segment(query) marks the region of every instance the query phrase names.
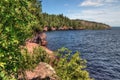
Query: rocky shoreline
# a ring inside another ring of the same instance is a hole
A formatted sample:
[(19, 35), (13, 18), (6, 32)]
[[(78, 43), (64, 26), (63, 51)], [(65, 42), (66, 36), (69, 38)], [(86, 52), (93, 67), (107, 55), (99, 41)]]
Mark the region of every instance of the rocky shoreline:
[(45, 32), (50, 31), (54, 31), (67, 30), (86, 30), (83, 28), (75, 29), (71, 27), (69, 28), (66, 26), (65, 26), (58, 28), (52, 27), (50, 28), (46, 26), (43, 28), (44, 33)]
[(19, 75), (19, 78), (17, 79), (22, 80), (25, 78), (25, 80), (59, 80), (57, 75), (56, 74), (56, 73), (53, 67), (52, 66), (52, 61), (57, 58), (56, 57), (53, 53), (54, 52), (46, 47), (47, 46), (47, 42), (46, 37), (47, 37), (45, 33), (43, 32), (41, 33), (37, 33), (33, 38), (26, 40), (25, 47), (30, 55), (34, 55), (33, 52), (35, 48), (39, 48), (40, 47), (44, 50), (45, 50), (47, 54), (48, 54), (50, 59), (50, 63), (49, 64), (44, 62), (39, 62), (39, 64), (32, 70), (28, 70), (24, 71), (24, 75)]
[[(61, 26), (61, 27), (55, 27), (55, 26), (50, 27), (50, 26), (44, 26), (43, 31), (47, 32), (46, 31), (59, 31), (59, 30), (101, 30), (101, 29), (104, 30), (104, 29), (111, 29), (111, 27), (109, 25), (103, 24), (102, 23), (98, 23), (96, 25), (99, 24), (98, 26), (95, 26), (95, 23), (92, 23), (92, 22), (88, 22), (87, 21), (85, 22), (86, 24), (84, 24), (85, 27), (78, 27), (78, 28), (74, 28), (75, 27)], [(92, 27), (92, 26), (94, 26)], [(86, 28), (86, 27), (88, 27)], [(97, 28), (98, 27), (98, 28)]]
[[(58, 76), (57, 76), (55, 71), (53, 67), (52, 66), (52, 61), (56, 59), (57, 60), (56, 56), (54, 55), (53, 51), (47, 48), (47, 43), (48, 45), (47, 39), (46, 41), (47, 36), (45, 32), (47, 31), (51, 31), (64, 30), (84, 30), (83, 28), (77, 29), (69, 28), (66, 26), (61, 27), (57, 29), (58, 28), (52, 27), (51, 28), (46, 26), (45, 28), (44, 26), (43, 32), (36, 31), (35, 35), (30, 39), (27, 39), (25, 43), (25, 47), (30, 55), (35, 55), (33, 54), (32, 54), (35, 48), (39, 48), (40, 47), (44, 50), (45, 50), (47, 54), (48, 54), (50, 59), (50, 63), (48, 64), (49, 63), (39, 62), (39, 63), (33, 70), (29, 70), (25, 71), (25, 79), (28, 80), (59, 80)], [(22, 80), (23, 79), (23, 75), (20, 75), (19, 78), (19, 80)], [(105, 29), (110, 29), (109, 27)]]

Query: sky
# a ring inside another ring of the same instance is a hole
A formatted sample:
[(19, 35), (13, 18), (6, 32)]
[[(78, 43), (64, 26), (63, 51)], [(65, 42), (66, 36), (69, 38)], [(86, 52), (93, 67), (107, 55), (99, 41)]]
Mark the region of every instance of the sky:
[(99, 22), (107, 24), (111, 26), (119, 26), (120, 28), (120, 0), (42, 0), (42, 11), (47, 13), (50, 14), (63, 14), (65, 16), (69, 17), (71, 19), (79, 19), (91, 21)]

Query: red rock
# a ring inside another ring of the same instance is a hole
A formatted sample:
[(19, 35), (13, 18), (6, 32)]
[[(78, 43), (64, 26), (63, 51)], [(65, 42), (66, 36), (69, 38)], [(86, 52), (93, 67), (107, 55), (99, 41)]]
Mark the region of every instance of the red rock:
[(46, 25), (43, 29), (43, 31), (48, 31), (48, 27)]
[(47, 46), (47, 41), (45, 40), (41, 40), (41, 46)]
[(55, 27), (51, 27), (51, 30), (54, 31), (57, 29)]
[(38, 64), (39, 65), (34, 68), (36, 69), (30, 70), (25, 71), (25, 73), (24, 75), (26, 76), (22, 77), (24, 76), (22, 75), (19, 76), (19, 80), (21, 80), (25, 77), (25, 80), (44, 80), (42, 79), (47, 80), (59, 80), (57, 75), (56, 74), (55, 70), (48, 64), (43, 62), (41, 62)]
[(46, 40), (47, 36), (46, 33), (42, 32), (43, 33), (38, 34), (39, 38), (42, 40)]

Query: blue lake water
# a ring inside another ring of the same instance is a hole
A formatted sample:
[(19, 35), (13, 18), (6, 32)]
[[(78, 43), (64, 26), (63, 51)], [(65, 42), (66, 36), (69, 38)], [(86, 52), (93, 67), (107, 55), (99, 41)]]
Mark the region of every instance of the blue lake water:
[(72, 50), (73, 52), (78, 51), (82, 54), (81, 55), (82, 58), (87, 60), (87, 69), (90, 73), (90, 76), (94, 78), (96, 79), (94, 80), (120, 80), (120, 28), (113, 28), (110, 30), (79, 30), (63, 31), (59, 31), (45, 32), (47, 33), (48, 47), (49, 48), (52, 50), (56, 50), (62, 47), (66, 47)]

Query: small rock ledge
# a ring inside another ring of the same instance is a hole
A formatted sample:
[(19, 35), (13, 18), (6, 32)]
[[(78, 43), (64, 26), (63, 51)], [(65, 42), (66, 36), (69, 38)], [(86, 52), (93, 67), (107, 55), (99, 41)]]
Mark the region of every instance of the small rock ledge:
[[(52, 80), (59, 80), (54, 69), (48, 64), (43, 62), (40, 62), (36, 68), (35, 66), (35, 69), (29, 71), (25, 71), (25, 74), (23, 75), (25, 75), (25, 80)], [(24, 80), (23, 77), (24, 79), (24, 77), (22, 74), (19, 78), (19, 80), (20, 80)]]

